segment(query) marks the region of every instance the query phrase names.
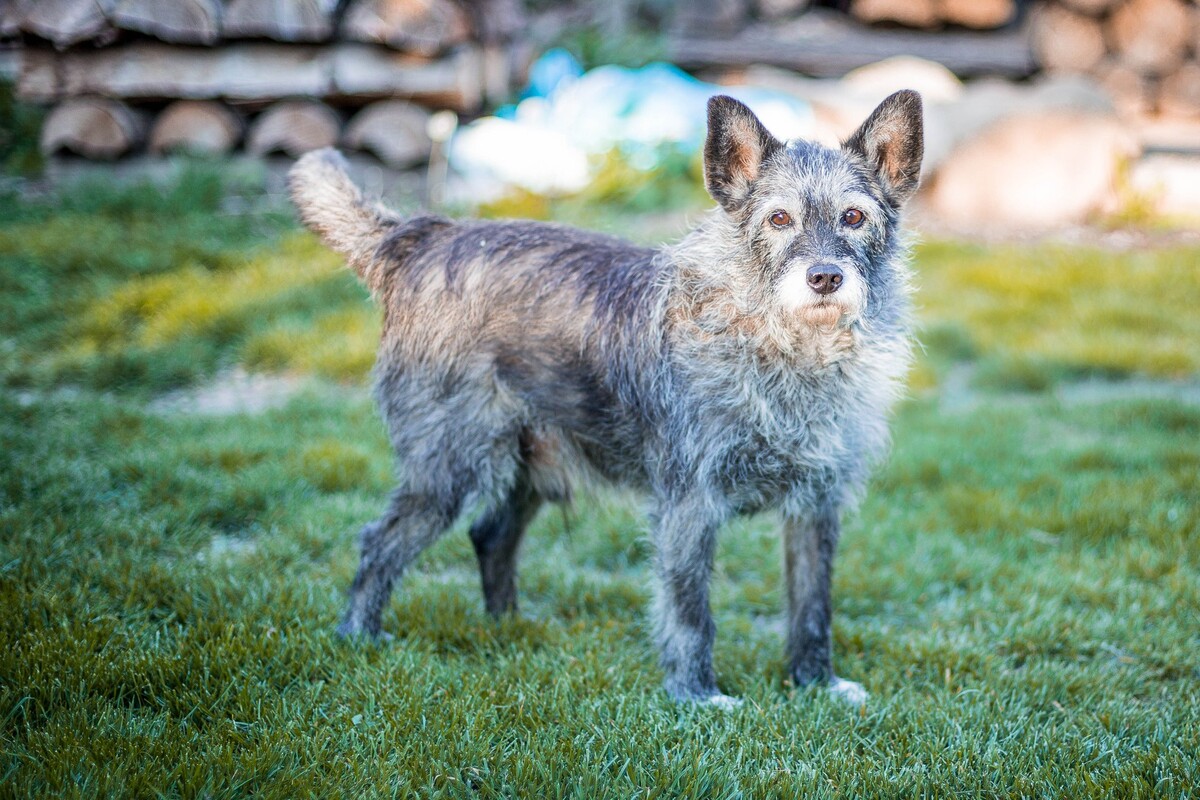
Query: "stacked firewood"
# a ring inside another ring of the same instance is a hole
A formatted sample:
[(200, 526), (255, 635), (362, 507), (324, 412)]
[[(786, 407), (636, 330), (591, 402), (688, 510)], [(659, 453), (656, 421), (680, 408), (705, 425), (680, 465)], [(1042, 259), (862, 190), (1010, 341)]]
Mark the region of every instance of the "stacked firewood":
[(146, 148), (152, 152), (187, 150), (221, 155), (241, 147), (253, 154), (282, 152), (293, 155), (328, 144), (372, 152), (385, 162), (400, 167), (421, 161), (429, 152), (426, 122), (431, 110), (446, 108), (469, 114), (508, 95), (521, 58), (517, 41), (523, 23), (520, 0), (0, 0), (0, 36), (19, 41), (20, 65), (16, 86), (20, 98), (50, 106), (41, 141), (45, 152), (70, 151), (90, 158), (111, 159)]
[(952, 25), (976, 29), (992, 29), (1001, 27), (1013, 20), (1017, 13), (1016, 0), (852, 0), (849, 13), (864, 23), (893, 23), (915, 28), (932, 29)]
[(1087, 73), (1098, 77), (1114, 98), (1120, 110), (1133, 114), (1157, 113), (1170, 116), (1200, 117), (1200, 3), (1195, 0), (1048, 0), (1037, 7), (1031, 21), (1032, 44), (1036, 58), (1045, 70), (1056, 72)]

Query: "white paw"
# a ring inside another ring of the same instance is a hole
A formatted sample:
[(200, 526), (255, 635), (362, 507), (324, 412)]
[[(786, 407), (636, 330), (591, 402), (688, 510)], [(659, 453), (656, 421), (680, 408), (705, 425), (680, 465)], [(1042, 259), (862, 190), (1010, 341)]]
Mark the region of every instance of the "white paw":
[(722, 694), (716, 694), (702, 701), (705, 704), (714, 707), (723, 711), (732, 711), (741, 706), (743, 701), (737, 698)]
[(869, 694), (861, 684), (835, 677), (829, 683), (828, 690), (833, 697), (852, 705), (862, 705), (867, 701)]

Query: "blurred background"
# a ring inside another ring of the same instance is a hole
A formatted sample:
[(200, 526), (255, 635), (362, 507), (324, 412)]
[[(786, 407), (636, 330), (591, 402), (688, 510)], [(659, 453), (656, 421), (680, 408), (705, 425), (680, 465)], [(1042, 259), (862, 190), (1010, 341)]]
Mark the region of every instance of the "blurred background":
[(359, 155), (374, 191), (472, 210), (482, 205), (519, 215), (547, 215), (544, 199), (590, 194), (646, 195), (647, 210), (704, 205), (695, 187), (705, 98), (726, 91), (748, 102), (778, 135), (838, 142), (888, 93), (899, 88), (918, 88), (927, 101), (928, 148), (917, 220), (927, 230), (986, 235), (1118, 222), (1187, 228), (1200, 219), (1200, 7), (1192, 0), (710, 0), (676, 4), (661, 0), (171, 0), (3, 0), (0, 4), (0, 77), (9, 85), (0, 148), (9, 170), (58, 178), (85, 172), (90, 163), (123, 172), (159, 169), (170, 154), (188, 152), (266, 166), (328, 144)]

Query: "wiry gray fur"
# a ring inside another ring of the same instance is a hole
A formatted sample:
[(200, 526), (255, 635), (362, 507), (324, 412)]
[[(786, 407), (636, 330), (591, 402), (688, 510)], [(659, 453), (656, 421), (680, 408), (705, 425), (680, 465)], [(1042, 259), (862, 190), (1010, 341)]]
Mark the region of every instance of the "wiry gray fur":
[[(921, 157), (921, 108), (915, 92), (889, 97), (840, 151), (805, 142), (779, 143), (743, 105), (723, 96), (710, 100), (705, 182), (720, 206), (678, 245), (654, 251), (567, 227), (531, 222), (454, 221), (428, 216), (404, 220), (363, 200), (330, 150), (307, 155), (291, 171), (292, 194), (303, 219), (343, 254), (382, 302), (386, 322), (376, 371), (377, 395), (400, 463), (400, 481), (385, 514), (362, 530), (362, 559), (341, 633), (379, 635), (382, 609), (403, 569), (470, 507), (486, 509), (471, 528), (488, 610), (497, 614), (516, 607), (515, 558), (523, 531), (544, 501), (563, 500), (579, 480), (604, 479), (644, 490), (652, 499), (658, 585), (655, 619), (667, 691), (676, 699), (722, 701), (711, 662), (714, 633), (707, 592), (717, 532), (732, 516), (779, 508), (783, 516), (789, 604), (788, 649), (792, 676), (800, 685), (828, 679), (841, 694), (858, 698), (862, 688), (834, 678), (830, 653), (830, 578), (841, 509), (852, 502), (887, 443), (886, 420), (909, 360), (907, 270), (897, 211), (915, 188)], [(804, 283), (811, 271), (834, 270), (845, 280), (833, 294), (819, 295)], [(865, 215), (856, 228), (843, 215), (852, 207)]]

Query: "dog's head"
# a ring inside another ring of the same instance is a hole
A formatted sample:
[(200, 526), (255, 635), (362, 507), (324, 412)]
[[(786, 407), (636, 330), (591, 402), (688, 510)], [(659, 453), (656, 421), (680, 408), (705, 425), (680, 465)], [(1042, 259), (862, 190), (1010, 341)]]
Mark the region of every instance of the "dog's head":
[(892, 257), (898, 246), (898, 211), (917, 188), (923, 152), (922, 104), (916, 91), (900, 91), (886, 98), (839, 150), (806, 141), (783, 143), (773, 137), (745, 105), (724, 95), (711, 98), (708, 107), (708, 131), (704, 154), (705, 181), (708, 191), (740, 229), (770, 301), (780, 312), (811, 324), (828, 325), (886, 314), (885, 303), (903, 281), (901, 260)]

